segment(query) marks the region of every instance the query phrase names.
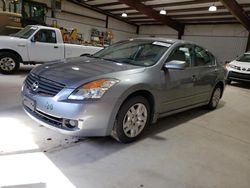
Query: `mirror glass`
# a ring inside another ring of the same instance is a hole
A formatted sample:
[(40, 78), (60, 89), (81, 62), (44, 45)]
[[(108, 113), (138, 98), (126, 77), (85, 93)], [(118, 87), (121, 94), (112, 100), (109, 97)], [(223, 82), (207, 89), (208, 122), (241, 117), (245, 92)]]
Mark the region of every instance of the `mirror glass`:
[(164, 68), (167, 69), (178, 69), (182, 70), (186, 68), (187, 64), (187, 62), (185, 61), (173, 60), (171, 61), (170, 61), (164, 64)]

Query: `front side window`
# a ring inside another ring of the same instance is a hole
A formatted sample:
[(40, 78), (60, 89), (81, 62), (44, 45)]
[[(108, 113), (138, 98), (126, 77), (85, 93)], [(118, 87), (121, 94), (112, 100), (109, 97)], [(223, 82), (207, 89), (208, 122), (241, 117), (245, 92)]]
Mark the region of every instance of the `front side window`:
[(190, 67), (192, 64), (192, 45), (184, 45), (182, 46), (181, 46), (174, 50), (168, 58), (167, 61), (168, 62), (173, 60), (184, 61), (187, 63), (187, 67)]
[(51, 30), (42, 29), (40, 30), (35, 34), (34, 38), (36, 42), (49, 43), (56, 43), (56, 35), (55, 31)]
[(200, 47), (196, 46), (194, 50), (195, 54), (195, 57), (194, 66), (205, 66), (214, 65), (215, 63), (214, 57), (206, 50)]
[(250, 63), (250, 54), (244, 54), (235, 60), (242, 62), (246, 62)]
[(168, 49), (171, 45), (170, 43), (156, 41), (140, 40), (135, 40), (131, 41), (128, 41), (117, 43), (108, 47), (101, 51), (96, 53), (94, 57), (115, 61), (122, 63), (124, 63), (131, 64), (141, 66), (150, 66), (155, 64), (162, 56)]

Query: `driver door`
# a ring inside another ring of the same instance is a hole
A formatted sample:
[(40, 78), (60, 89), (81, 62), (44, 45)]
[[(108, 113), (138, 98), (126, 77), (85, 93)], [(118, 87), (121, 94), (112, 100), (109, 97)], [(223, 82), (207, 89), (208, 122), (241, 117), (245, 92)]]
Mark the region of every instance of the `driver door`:
[(163, 80), (161, 97), (162, 101), (161, 109), (161, 113), (171, 112), (171, 111), (180, 109), (192, 105), (196, 103), (194, 96), (195, 92), (194, 88), (195, 74), (196, 74), (192, 68), (193, 56), (193, 45), (188, 44), (177, 47), (168, 58), (166, 63), (175, 60), (182, 61), (186, 61), (187, 64), (185, 69), (181, 70), (173, 69), (168, 69), (162, 70), (162, 80)]
[(57, 44), (56, 35), (55, 31), (54, 30), (44, 29), (40, 29), (34, 36), (32, 40), (34, 41), (30, 41), (28, 45), (28, 49), (30, 61), (39, 62), (49, 61), (61, 59), (64, 57), (64, 46), (60, 44)]

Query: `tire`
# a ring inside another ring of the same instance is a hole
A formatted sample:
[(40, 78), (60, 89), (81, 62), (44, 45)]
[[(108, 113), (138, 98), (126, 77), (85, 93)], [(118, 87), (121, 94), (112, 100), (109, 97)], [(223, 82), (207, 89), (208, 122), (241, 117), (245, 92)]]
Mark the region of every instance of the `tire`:
[(227, 79), (226, 82), (226, 84), (230, 85), (232, 81), (229, 79)]
[(145, 129), (148, 125), (150, 121), (151, 112), (149, 102), (144, 97), (140, 96), (135, 96), (125, 101), (118, 112), (111, 136), (121, 143), (129, 143), (134, 141), (140, 137)]
[(16, 55), (9, 52), (1, 52), (0, 55), (0, 72), (4, 74), (12, 74), (18, 71), (18, 70), (20, 66), (20, 61), (18, 57)]
[(213, 110), (217, 108), (219, 101), (221, 97), (222, 91), (222, 89), (218, 84), (214, 89), (208, 105), (208, 107), (207, 105), (208, 109)]

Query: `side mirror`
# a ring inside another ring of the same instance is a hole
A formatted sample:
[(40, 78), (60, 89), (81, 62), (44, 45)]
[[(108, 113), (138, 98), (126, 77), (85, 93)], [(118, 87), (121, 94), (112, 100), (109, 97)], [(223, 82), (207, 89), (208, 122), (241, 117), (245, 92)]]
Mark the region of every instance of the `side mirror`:
[(165, 63), (163, 67), (165, 68), (163, 69), (174, 69), (181, 70), (185, 69), (186, 65), (187, 67), (187, 62), (185, 61), (174, 60), (170, 61), (166, 63)]
[(35, 43), (36, 41), (34, 37), (32, 37), (31, 40), (31, 42)]

